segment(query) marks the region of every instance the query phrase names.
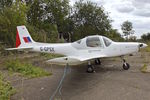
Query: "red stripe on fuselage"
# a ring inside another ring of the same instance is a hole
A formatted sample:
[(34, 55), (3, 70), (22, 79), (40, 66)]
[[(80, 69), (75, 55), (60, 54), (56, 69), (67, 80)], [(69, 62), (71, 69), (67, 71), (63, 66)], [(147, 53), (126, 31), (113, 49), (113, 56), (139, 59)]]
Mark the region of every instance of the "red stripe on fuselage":
[(16, 48), (21, 44), (18, 31), (17, 29), (16, 40)]

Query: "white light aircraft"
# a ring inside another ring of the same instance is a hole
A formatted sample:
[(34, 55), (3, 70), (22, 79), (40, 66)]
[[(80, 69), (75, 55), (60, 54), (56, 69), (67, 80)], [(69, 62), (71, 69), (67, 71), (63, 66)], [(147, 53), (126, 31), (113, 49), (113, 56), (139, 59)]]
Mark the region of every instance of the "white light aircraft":
[(5, 50), (27, 50), (31, 51), (40, 52), (51, 53), (64, 55), (66, 57), (61, 57), (48, 60), (47, 62), (59, 64), (65, 64), (74, 65), (79, 64), (86, 61), (88, 62), (87, 72), (94, 72), (94, 68), (91, 63), (92, 59), (93, 61), (94, 59), (96, 64), (101, 64), (100, 58), (114, 57), (118, 57), (117, 56), (121, 57), (123, 61), (123, 68), (124, 70), (128, 70), (130, 66), (126, 61), (126, 60), (122, 58), (124, 55), (132, 54), (139, 51), (140, 48), (143, 48), (147, 46), (147, 45), (143, 43), (133, 42), (115, 42), (104, 36), (97, 35), (89, 36), (79, 40), (72, 43), (43, 43), (35, 42), (31, 37), (28, 31), (25, 26), (17, 26), (16, 43), (16, 48), (10, 48)]

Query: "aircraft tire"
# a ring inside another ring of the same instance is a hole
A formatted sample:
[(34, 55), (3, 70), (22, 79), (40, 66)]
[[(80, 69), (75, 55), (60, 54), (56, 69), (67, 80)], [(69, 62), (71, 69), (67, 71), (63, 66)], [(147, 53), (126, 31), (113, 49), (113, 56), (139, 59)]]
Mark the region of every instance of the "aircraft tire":
[(123, 63), (123, 68), (124, 70), (128, 70), (130, 67), (131, 66), (127, 63)]
[(89, 73), (93, 73), (94, 71), (94, 67), (92, 65), (88, 65), (87, 72)]

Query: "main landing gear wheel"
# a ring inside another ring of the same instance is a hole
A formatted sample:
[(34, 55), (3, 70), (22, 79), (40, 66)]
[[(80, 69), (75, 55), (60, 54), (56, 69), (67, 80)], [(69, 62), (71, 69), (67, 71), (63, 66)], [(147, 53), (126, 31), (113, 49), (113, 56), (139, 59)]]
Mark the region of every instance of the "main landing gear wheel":
[(101, 65), (101, 63), (100, 59), (95, 59), (95, 64), (97, 65)]
[(87, 71), (88, 73), (92, 73), (95, 72), (94, 67), (95, 66), (92, 66), (90, 61), (88, 61)]
[(88, 65), (87, 71), (88, 73), (92, 73), (95, 72), (94, 67), (92, 65)]
[(123, 61), (123, 68), (124, 70), (128, 70), (130, 67), (130, 66), (126, 61), (126, 60), (121, 57)]
[(123, 68), (124, 70), (128, 70), (130, 67), (131, 66), (127, 63), (123, 63)]

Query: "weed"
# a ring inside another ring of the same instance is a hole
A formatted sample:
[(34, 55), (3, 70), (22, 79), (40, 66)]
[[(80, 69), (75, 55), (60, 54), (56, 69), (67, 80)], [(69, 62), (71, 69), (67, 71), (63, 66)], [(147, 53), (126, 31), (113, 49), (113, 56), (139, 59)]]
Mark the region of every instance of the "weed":
[(147, 65), (145, 63), (144, 65), (141, 69), (140, 68), (141, 72), (146, 73), (147, 71)]
[(9, 71), (13, 72), (17, 72), (26, 77), (31, 78), (39, 77), (51, 75), (52, 74), (45, 71), (41, 68), (34, 66), (31, 64), (26, 63), (22, 63), (18, 60), (11, 60), (13, 61), (9, 61), (6, 63), (6, 67)]
[(16, 91), (10, 84), (8, 81), (5, 81), (1, 73), (0, 74), (0, 100), (10, 100), (10, 96), (14, 94)]

